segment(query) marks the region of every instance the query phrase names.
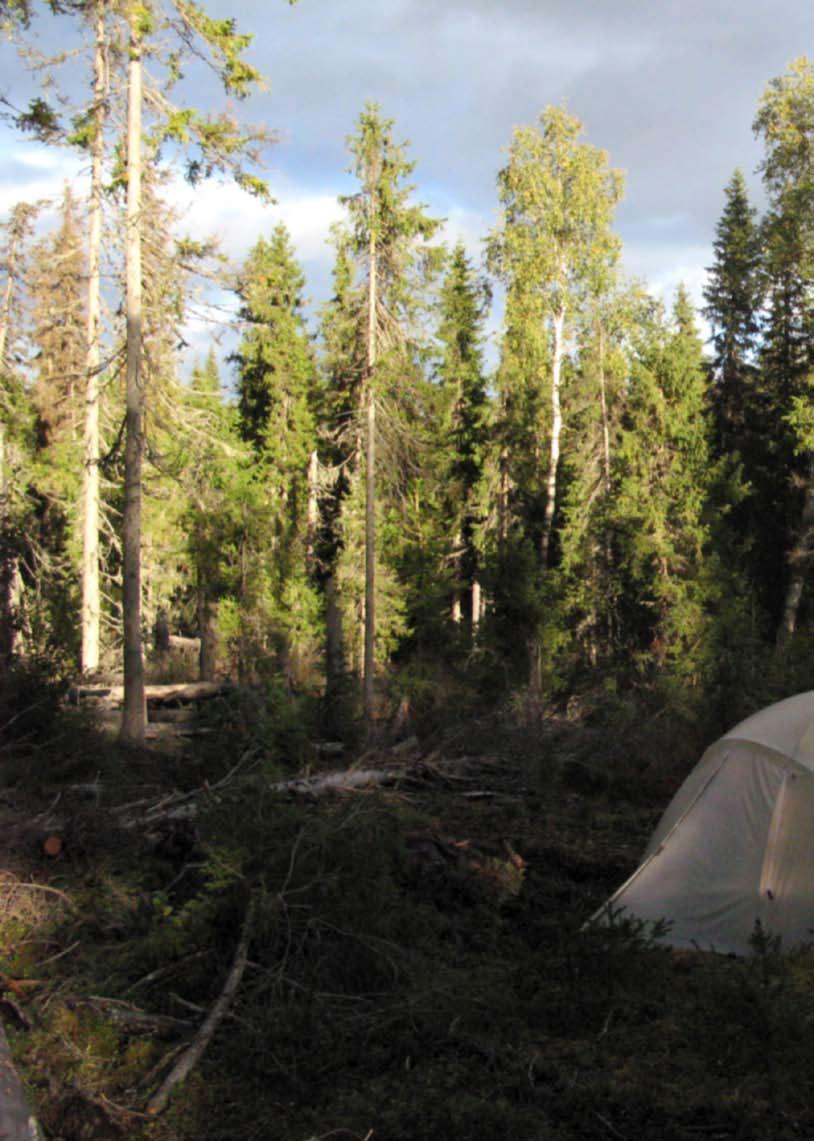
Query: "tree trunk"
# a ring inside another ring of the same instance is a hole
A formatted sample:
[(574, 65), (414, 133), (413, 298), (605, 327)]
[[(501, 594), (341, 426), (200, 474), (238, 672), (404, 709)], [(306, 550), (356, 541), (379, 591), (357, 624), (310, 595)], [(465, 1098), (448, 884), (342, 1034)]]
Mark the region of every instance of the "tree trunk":
[(141, 198), (142, 47), (137, 12), (131, 9), (129, 48), (127, 146), (126, 319), (127, 323), (125, 487), (123, 537), (124, 704), (120, 738), (127, 743), (138, 744), (143, 742), (146, 722), (141, 626), (141, 514), (143, 439), (143, 397), (141, 371), (142, 333)]
[(199, 681), (214, 681), (217, 674), (217, 625), (215, 605), (209, 595), (205, 584), (200, 584), (198, 591), (197, 619), (198, 623), (198, 633), (200, 641), (199, 662)]
[(13, 591), (15, 572), (15, 561), (7, 548), (5, 531), (7, 523), (7, 488), (5, 442), (5, 424), (0, 417), (0, 681), (4, 679), (13, 650), (15, 631), (13, 597)]
[(317, 450), (313, 449), (309, 457), (308, 476), (307, 528), (306, 545), (306, 565), (309, 572), (313, 572), (319, 515), (318, 506), (318, 489), (319, 463)]
[(541, 565), (544, 572), (548, 565), (549, 553), (557, 495), (557, 481), (562, 425), (561, 398), (561, 371), (564, 348), (565, 307), (561, 306), (554, 318), (554, 346), (552, 366), (551, 407), (551, 434), (544, 519), (540, 545)]
[(101, 355), (100, 348), (100, 263), (102, 220), (102, 191), (106, 81), (105, 53), (106, 49), (106, 33), (103, 7), (99, 2), (95, 12), (94, 96), (94, 127), (89, 218), (86, 377), (84, 441), (82, 589), (81, 634), (81, 666), (83, 674), (98, 670), (100, 631), (99, 546), (99, 375)]
[(814, 552), (814, 453), (809, 453), (806, 460), (806, 481), (800, 527), (797, 538), (788, 558), (790, 573), (782, 618), (777, 637), (777, 647), (781, 650), (795, 632), (802, 595)]
[(471, 613), (470, 618), (473, 641), (475, 639), (482, 615), (482, 592), (480, 583), (477, 578), (472, 581), (471, 596)]
[(372, 720), (374, 709), (375, 654), (375, 580), (376, 576), (375, 493), (376, 406), (374, 384), (376, 357), (377, 255), (375, 232), (371, 230), (369, 245), (368, 333), (367, 356), (367, 406), (365, 452), (366, 468), (365, 563), (364, 659), (363, 664), (364, 688), (363, 693), (365, 717), (369, 725)]

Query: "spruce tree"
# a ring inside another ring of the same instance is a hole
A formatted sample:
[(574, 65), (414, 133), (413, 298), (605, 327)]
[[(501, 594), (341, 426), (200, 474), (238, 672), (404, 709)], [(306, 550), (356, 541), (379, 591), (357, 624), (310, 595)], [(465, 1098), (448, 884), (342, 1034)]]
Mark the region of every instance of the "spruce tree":
[(442, 523), (448, 542), (448, 559), (452, 562), (453, 615), (459, 620), (462, 598), (466, 596), (470, 630), (474, 632), (480, 620), (482, 602), (478, 529), (483, 522), (483, 484), (485, 469), (489, 411), (483, 360), (483, 324), (490, 295), (484, 283), (477, 279), (461, 242), (454, 248), (440, 294), (440, 323), (438, 333), (441, 355), (437, 373), (441, 394), (439, 477), (441, 482), (440, 507)]
[(277, 469), (279, 479), (296, 472), (295, 478), (303, 479), (314, 436), (313, 405), (316, 371), (305, 315), (305, 276), (297, 262), (289, 234), (281, 223), (275, 229), (269, 241), (261, 238), (251, 250), (240, 275), (237, 292), (241, 302), (238, 316), (243, 328), (242, 338), (233, 358), (237, 367), (238, 405), (242, 435)]
[(54, 442), (67, 436), (74, 446), (81, 431), (82, 418), (81, 395), (86, 353), (85, 265), (79, 204), (66, 183), (60, 209), (60, 220), (56, 231), (34, 247), (29, 281), (35, 376), (34, 395), (47, 441)]
[(282, 224), (275, 229), (270, 240), (260, 239), (248, 256), (238, 284), (243, 335), (233, 359), (237, 368), (238, 411), (241, 435), (255, 450), (259, 476), (266, 488), (268, 526), (265, 544), (270, 613), (284, 643), (276, 654), (285, 669), (297, 668), (294, 659), (308, 653), (315, 634), (313, 615), (315, 602), (308, 564), (314, 526), (309, 475), (316, 449), (317, 369), (305, 318), (304, 275), (296, 260), (289, 234)]
[(763, 291), (763, 274), (761, 236), (754, 208), (750, 205), (744, 175), (737, 169), (725, 190), (725, 206), (718, 224), (713, 246), (715, 257), (704, 292), (706, 307), (703, 312), (711, 326), (714, 354), (711, 364), (713, 383), (712, 393), (718, 453), (748, 452), (757, 429), (756, 384), (756, 355), (759, 343), (760, 315)]
[[(377, 470), (376, 453), (378, 439), (377, 410), (385, 395), (392, 395), (400, 404), (409, 390), (403, 383), (410, 354), (410, 342), (426, 270), (433, 264), (426, 247), (440, 224), (426, 214), (424, 206), (411, 202), (413, 187), (407, 182), (415, 164), (406, 159), (405, 145), (395, 142), (392, 120), (384, 119), (377, 104), (368, 103), (359, 117), (356, 133), (348, 139), (353, 171), (359, 183), (358, 193), (341, 198), (349, 213), (351, 248), (365, 276), (366, 360), (363, 445), (365, 484), (364, 544), (365, 560), (363, 693), (367, 721), (373, 716), (377, 626), (376, 611), (377, 586), (376, 519)], [(387, 392), (388, 382), (393, 383), (397, 371), (402, 382)]]
[(618, 567), (625, 589), (625, 637), (628, 651), (648, 664), (664, 665), (673, 676), (695, 683), (711, 665), (713, 631), (709, 611), (721, 586), (713, 569), (712, 540), (712, 491), (715, 475), (711, 454), (706, 375), (701, 344), (687, 292), (680, 286), (673, 309), (672, 322), (667, 326), (657, 309), (640, 338), (630, 377), (627, 405), (613, 474), (617, 484), (611, 520), (616, 534)]

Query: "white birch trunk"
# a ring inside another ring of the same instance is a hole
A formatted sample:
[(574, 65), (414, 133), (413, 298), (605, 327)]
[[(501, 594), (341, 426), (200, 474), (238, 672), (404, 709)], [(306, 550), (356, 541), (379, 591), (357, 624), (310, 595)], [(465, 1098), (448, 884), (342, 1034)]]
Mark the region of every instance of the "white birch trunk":
[(553, 329), (554, 333), (554, 345), (552, 367), (551, 408), (551, 433), (544, 519), (541, 540), (541, 563), (544, 571), (547, 566), (557, 495), (557, 481), (562, 425), (561, 398), (561, 374), (564, 346), (565, 305), (561, 305), (554, 317)]

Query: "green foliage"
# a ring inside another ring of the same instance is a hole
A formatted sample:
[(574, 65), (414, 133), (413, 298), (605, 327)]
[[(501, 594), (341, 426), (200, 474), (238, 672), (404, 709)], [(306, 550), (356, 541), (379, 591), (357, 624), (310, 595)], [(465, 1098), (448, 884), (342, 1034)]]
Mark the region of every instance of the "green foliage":
[(612, 509), (620, 572), (626, 576), (625, 594), (638, 613), (626, 615), (627, 630), (636, 632), (639, 647), (646, 657), (695, 683), (708, 676), (713, 660), (711, 608), (722, 588), (720, 568), (714, 561), (711, 543), (711, 494), (715, 474), (710, 453), (710, 436), (706, 415), (706, 378), (701, 359), (701, 347), (686, 291), (678, 290), (671, 327), (666, 328), (657, 314), (648, 338), (642, 342), (633, 369), (615, 470), (618, 489)]
[(492, 267), (510, 282), (521, 281), (544, 298), (549, 313), (569, 307), (582, 291), (601, 292), (618, 257), (619, 241), (609, 230), (615, 208), (621, 197), (623, 180), (621, 172), (608, 167), (607, 153), (579, 140), (583, 124), (564, 109), (551, 106), (542, 111), (536, 126), (515, 129), (508, 163), (498, 177), (504, 219), (489, 241)]
[(754, 208), (750, 205), (744, 175), (737, 169), (725, 190), (726, 202), (717, 228), (714, 245), (715, 261), (710, 269), (704, 296), (707, 303), (704, 314), (712, 326), (714, 357), (711, 365), (714, 379), (712, 394), (715, 412), (717, 451), (747, 452), (754, 448), (760, 431), (755, 358), (758, 340), (760, 308), (764, 286), (761, 238)]

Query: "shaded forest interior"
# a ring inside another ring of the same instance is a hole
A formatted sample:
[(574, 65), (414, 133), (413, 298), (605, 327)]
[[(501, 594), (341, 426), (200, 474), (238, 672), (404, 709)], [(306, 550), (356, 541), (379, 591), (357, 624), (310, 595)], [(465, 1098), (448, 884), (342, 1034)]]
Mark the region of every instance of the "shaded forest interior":
[[(767, 86), (754, 118), (766, 201), (761, 217), (738, 170), (726, 188), (704, 295), (707, 347), (686, 288), (666, 304), (623, 274), (614, 218), (625, 180), (563, 105), (514, 130), (497, 183), (498, 216), (479, 261), (463, 243), (444, 246), (395, 123), (368, 102), (346, 141), (353, 191), (340, 198), (331, 298), (310, 310), (295, 244), (283, 224), (257, 238), (242, 266), (227, 266), (212, 240), (186, 236), (168, 201), (173, 158), (194, 185), (213, 174), (267, 197), (255, 165), (269, 134), (171, 101), (186, 53), (208, 62), (232, 107), (261, 82), (234, 24), (179, 0), (162, 26), (155, 4), (52, 4), (49, 12), (12, 0), (0, 13), (23, 46), (34, 18), (75, 22), (88, 66), (84, 106), (38, 98), (15, 121), (42, 144), (76, 147), (89, 167), (88, 186), (66, 184), (60, 203), (18, 203), (0, 225), (0, 1013), (47, 1136), (57, 1139), (219, 1139), (652, 1138), (789, 1138), (814, 1134), (810, 1095), (814, 961), (763, 936), (751, 961), (669, 953), (622, 915), (603, 928), (587, 921), (634, 866), (660, 811), (707, 743), (758, 707), (810, 686), (814, 668), (810, 579), (814, 534), (814, 224), (814, 64), (801, 57)], [(185, 326), (209, 288), (235, 299), (234, 351), (184, 362)], [(494, 294), (503, 306), (493, 368), (486, 361)]]
[[(253, 691), (234, 691), (207, 705), (209, 735), (169, 750), (124, 750), (62, 704), (40, 675), (30, 681), (39, 706), (20, 721), (16, 743), (3, 751), (1, 943), (3, 1019), (47, 1136), (67, 1139), (276, 1139), (296, 1141), (328, 1135), (397, 1139), (618, 1136), (663, 1139), (797, 1137), (814, 1130), (809, 1093), (814, 960), (808, 951), (785, 956), (767, 939), (750, 960), (672, 951), (654, 944), (649, 931), (620, 917), (609, 927), (583, 925), (634, 867), (665, 800), (695, 758), (705, 730), (659, 706), (605, 699), (522, 726), (516, 709), (443, 723), (341, 758), (317, 750), (307, 708), (293, 713), (288, 699), (261, 707)], [(148, 1111), (168, 1073), (220, 998), (250, 920), (246, 960), (239, 985), (208, 1048), (159, 1114)], [(318, 778), (338, 767), (394, 779), (318, 789)]]

